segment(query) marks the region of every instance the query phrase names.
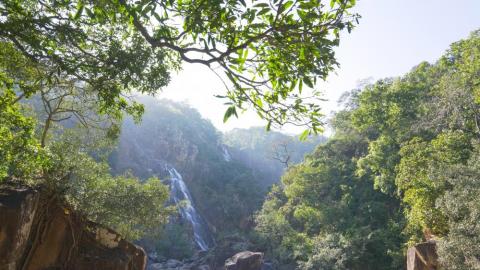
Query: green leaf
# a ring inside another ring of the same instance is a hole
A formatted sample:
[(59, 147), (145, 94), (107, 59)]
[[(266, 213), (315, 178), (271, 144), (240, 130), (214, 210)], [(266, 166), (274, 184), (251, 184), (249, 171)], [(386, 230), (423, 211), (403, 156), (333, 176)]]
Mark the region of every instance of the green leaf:
[(330, 3), (330, 8), (333, 8), (336, 2), (336, 0), (331, 0)]
[(73, 19), (75, 20), (79, 19), (82, 14), (84, 9), (84, 5), (83, 1), (79, 1), (77, 4), (77, 11), (74, 16)]
[(278, 12), (281, 13), (282, 13), (293, 5), (293, 2), (292, 1), (288, 1), (286, 2), (280, 7)]
[(238, 118), (237, 111), (236, 113), (236, 108), (235, 106), (231, 106), (226, 110), (223, 121), (225, 124), (231, 116), (234, 115)]
[(303, 81), (308, 87), (313, 88), (313, 84), (311, 80), (309, 79), (311, 78), (305, 77), (304, 76)]
[(308, 137), (310, 135), (310, 131), (307, 129), (308, 130), (304, 130), (299, 137), (299, 138), (301, 141), (305, 141)]
[(263, 108), (263, 104), (261, 99), (259, 98), (255, 100), (256, 103), (259, 108)]
[(301, 60), (305, 60), (305, 56), (304, 49), (303, 46), (301, 49), (300, 47), (300, 51), (299, 58)]
[(267, 8), (269, 8), (269, 5), (266, 3), (257, 3), (259, 4), (255, 4), (254, 7)]
[(257, 13), (257, 16), (261, 16), (270, 12), (271, 10), (269, 8), (265, 8), (261, 10)]

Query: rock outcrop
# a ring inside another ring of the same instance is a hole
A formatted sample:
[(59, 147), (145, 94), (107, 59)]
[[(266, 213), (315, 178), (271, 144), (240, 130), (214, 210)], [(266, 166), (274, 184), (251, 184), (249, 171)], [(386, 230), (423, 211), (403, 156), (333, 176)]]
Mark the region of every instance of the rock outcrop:
[(0, 270), (14, 270), (18, 269), (27, 270), (57, 269), (90, 270), (96, 269), (113, 270), (144, 270), (146, 265), (146, 255), (143, 249), (125, 240), (116, 232), (100, 225), (86, 220), (78, 215), (54, 196), (50, 196), (31, 188), (22, 187), (2, 186), (0, 192)]
[(242, 252), (238, 253), (226, 260), (225, 265), (225, 270), (261, 270), (263, 263), (263, 253), (247, 251)]
[(33, 221), (35, 216), (39, 201), (39, 194), (33, 190), (29, 189), (19, 189), (15, 190), (9, 189), (1, 189), (0, 194), (0, 268), (7, 269), (17, 269), (21, 264), (21, 260), (24, 251), (27, 245)]
[(434, 270), (438, 268), (437, 260), (436, 245), (435, 241), (429, 241), (427, 242), (418, 244), (414, 246), (409, 248), (407, 252), (407, 270)]

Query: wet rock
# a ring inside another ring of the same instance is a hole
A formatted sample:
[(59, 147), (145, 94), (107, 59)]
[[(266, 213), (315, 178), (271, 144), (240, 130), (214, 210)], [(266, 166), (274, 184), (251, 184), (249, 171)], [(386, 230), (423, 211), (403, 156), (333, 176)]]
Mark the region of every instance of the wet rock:
[(183, 263), (182, 262), (174, 259), (170, 259), (166, 262), (166, 266), (169, 268), (174, 268), (179, 266)]
[(436, 251), (436, 245), (435, 241), (427, 241), (429, 242), (421, 243), (409, 248), (407, 252), (407, 270), (435, 270), (438, 266), (437, 261), (438, 257)]
[(218, 268), (212, 268), (211, 261), (211, 255), (207, 252), (201, 251), (197, 251), (191, 258), (185, 259), (181, 261), (174, 259), (169, 259), (165, 261), (161, 262), (157, 262), (149, 264), (148, 270), (212, 270)]
[(261, 270), (274, 270), (273, 265), (271, 262), (264, 262), (262, 265)]
[(258, 252), (244, 251), (234, 255), (234, 256), (226, 260), (225, 265), (225, 270), (261, 270), (263, 262), (263, 253)]
[(159, 270), (163, 269), (163, 264), (161, 263), (152, 263), (154, 264), (150, 264), (148, 267), (148, 270)]

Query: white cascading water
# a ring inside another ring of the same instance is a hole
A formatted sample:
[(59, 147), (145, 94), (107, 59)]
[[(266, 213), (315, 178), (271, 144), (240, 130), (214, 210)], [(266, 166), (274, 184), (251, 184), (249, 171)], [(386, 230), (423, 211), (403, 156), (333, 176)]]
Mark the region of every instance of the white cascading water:
[[(194, 236), (194, 240), (200, 249), (200, 250), (205, 251), (209, 249), (209, 243), (211, 242), (211, 238), (208, 232), (208, 229), (200, 215), (196, 210), (193, 204), (192, 198), (184, 181), (182, 177), (175, 168), (171, 167), (166, 167), (169, 173), (171, 178), (171, 195), (176, 205), (179, 205), (179, 209), (182, 216), (185, 219), (192, 225)], [(184, 203), (180, 202), (184, 201)]]
[(230, 162), (231, 160), (231, 156), (228, 150), (225, 146), (222, 145), (223, 155), (225, 161)]

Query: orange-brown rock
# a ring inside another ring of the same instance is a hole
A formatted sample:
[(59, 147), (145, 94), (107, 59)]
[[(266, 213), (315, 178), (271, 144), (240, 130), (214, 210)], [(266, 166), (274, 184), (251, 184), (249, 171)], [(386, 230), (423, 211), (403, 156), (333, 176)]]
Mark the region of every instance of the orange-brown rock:
[(20, 261), (28, 241), (39, 199), (39, 193), (33, 190), (24, 188), (19, 188), (15, 190), (11, 189), (0, 189), (0, 269), (17, 269), (21, 263)]
[(433, 270), (437, 269), (437, 259), (436, 246), (435, 241), (429, 241), (427, 242), (418, 244), (414, 246), (409, 248), (407, 252), (407, 270)]
[(146, 265), (146, 255), (142, 248), (122, 239), (121, 235), (110, 229), (82, 218), (54, 197), (48, 196), (38, 191), (27, 188), (10, 187), (0, 187), (0, 270), (14, 270), (18, 269), (27, 270), (59, 269), (90, 270), (98, 269), (111, 270), (117, 269), (132, 270), (144, 270)]

